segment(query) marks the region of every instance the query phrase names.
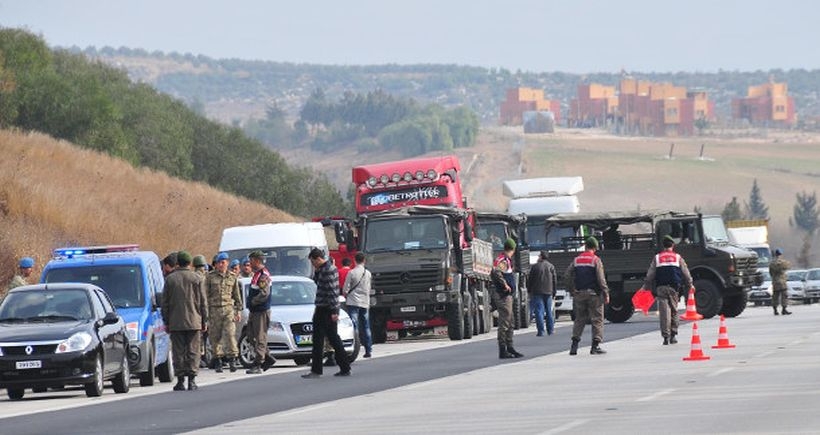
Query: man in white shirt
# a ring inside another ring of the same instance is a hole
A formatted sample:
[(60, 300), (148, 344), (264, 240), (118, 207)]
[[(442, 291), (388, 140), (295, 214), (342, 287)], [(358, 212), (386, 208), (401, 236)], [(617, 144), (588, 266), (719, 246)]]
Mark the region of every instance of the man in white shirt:
[(365, 347), (365, 351), (364, 358), (370, 358), (372, 350), (372, 336), (370, 326), (369, 317), (370, 295), (372, 294), (371, 285), (371, 274), (365, 267), (365, 255), (360, 252), (355, 255), (355, 260), (356, 266), (349, 272), (344, 284), (342, 292), (346, 299), (346, 309)]

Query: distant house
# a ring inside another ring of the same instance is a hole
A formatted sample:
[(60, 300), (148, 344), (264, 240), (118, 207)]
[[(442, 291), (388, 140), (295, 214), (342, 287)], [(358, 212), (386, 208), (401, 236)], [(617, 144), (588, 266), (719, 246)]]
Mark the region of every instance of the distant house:
[(523, 114), (530, 111), (541, 112), (547, 111), (552, 112), (555, 123), (560, 122), (560, 102), (556, 100), (550, 100), (544, 99), (544, 91), (540, 89), (526, 88), (513, 88), (507, 90), (506, 96), (506, 100), (501, 103), (499, 124), (504, 125), (522, 125), (524, 121)]
[(777, 83), (770, 81), (769, 83), (749, 87), (745, 98), (736, 98), (732, 100), (732, 110), (733, 118), (737, 120), (745, 120), (755, 126), (791, 127), (795, 125), (797, 120), (793, 97), (788, 95), (787, 83)]

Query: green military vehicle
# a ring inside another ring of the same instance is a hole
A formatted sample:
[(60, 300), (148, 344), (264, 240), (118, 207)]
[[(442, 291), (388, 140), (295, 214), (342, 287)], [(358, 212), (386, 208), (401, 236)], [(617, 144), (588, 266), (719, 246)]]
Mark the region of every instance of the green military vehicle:
[[(606, 320), (616, 323), (627, 321), (633, 314), (632, 296), (642, 285), (652, 258), (660, 249), (662, 239), (668, 235), (675, 239), (677, 252), (683, 256), (692, 275), (698, 312), (708, 319), (720, 313), (732, 318), (742, 313), (747, 304), (747, 289), (763, 280), (757, 268), (757, 255), (753, 252), (731, 245), (721, 217), (669, 211), (635, 211), (579, 214), (559, 214), (546, 219), (547, 238), (551, 232), (574, 235), (560, 237), (561, 244), (550, 253), (550, 261), (556, 266), (560, 285), (567, 267), (583, 248), (583, 240), (591, 234), (599, 240), (598, 256), (602, 259), (611, 293), (610, 302), (605, 311)], [(682, 297), (687, 295), (689, 289), (680, 289)]]
[(530, 326), (529, 299), (526, 284), (531, 262), (531, 255), (526, 241), (527, 223), (527, 216), (523, 214), (514, 215), (508, 213), (476, 212), (477, 221), (475, 232), (477, 238), (490, 242), (492, 246), (494, 258), (502, 253), (505, 239), (511, 238), (516, 241), (515, 263), (517, 290), (513, 295), (513, 325), (515, 329), (526, 328)]

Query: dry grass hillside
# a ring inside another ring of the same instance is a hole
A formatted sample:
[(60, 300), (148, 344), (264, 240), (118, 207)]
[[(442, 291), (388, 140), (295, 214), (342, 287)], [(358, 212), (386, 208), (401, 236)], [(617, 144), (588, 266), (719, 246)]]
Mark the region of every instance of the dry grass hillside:
[(231, 226), (296, 220), (291, 215), (259, 203), (233, 196), (199, 183), (185, 182), (151, 170), (135, 168), (123, 161), (39, 134), (26, 134), (0, 130), (0, 286), (10, 279), (16, 265), (16, 258), (27, 255), (35, 258), (37, 276), (54, 249), (62, 246), (137, 243), (144, 249), (155, 251), (161, 256), (178, 249), (210, 255), (217, 249), (222, 229)]

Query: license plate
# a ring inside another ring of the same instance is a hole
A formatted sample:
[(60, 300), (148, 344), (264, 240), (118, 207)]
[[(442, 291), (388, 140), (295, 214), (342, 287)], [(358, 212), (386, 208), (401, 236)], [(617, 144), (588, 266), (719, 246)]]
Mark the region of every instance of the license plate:
[(16, 362), (16, 368), (19, 369), (30, 369), (41, 368), (42, 364), (41, 360), (29, 360), (27, 361), (20, 361)]
[(312, 339), (312, 335), (297, 335), (294, 337), (297, 346), (304, 345), (311, 345), (313, 344)]
[(409, 313), (417, 311), (415, 306), (405, 306), (400, 308), (400, 311), (404, 313)]

